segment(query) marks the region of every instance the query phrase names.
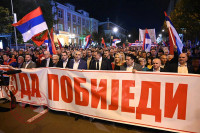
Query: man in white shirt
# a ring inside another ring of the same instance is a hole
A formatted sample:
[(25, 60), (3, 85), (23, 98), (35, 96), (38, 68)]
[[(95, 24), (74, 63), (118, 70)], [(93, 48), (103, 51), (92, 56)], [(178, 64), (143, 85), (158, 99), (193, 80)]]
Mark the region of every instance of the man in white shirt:
[(120, 70), (123, 70), (131, 72), (136, 71), (142, 71), (142, 66), (134, 62), (135, 58), (135, 56), (131, 54), (127, 54), (129, 55), (126, 55), (126, 64), (124, 66), (120, 66)]
[(68, 68), (69, 67), (68, 64), (69, 66), (69, 61), (67, 52), (62, 52), (61, 57), (61, 61), (59, 63), (59, 67), (64, 68)]
[(81, 58), (82, 56), (80, 51), (76, 51), (74, 55), (74, 59), (70, 60), (69, 64), (69, 68), (77, 70), (78, 69), (87, 69), (87, 65), (86, 61), (82, 60)]
[(41, 62), (40, 68), (41, 67), (53, 67), (53, 63), (51, 58), (50, 57), (50, 52), (48, 51), (44, 51), (44, 58)]

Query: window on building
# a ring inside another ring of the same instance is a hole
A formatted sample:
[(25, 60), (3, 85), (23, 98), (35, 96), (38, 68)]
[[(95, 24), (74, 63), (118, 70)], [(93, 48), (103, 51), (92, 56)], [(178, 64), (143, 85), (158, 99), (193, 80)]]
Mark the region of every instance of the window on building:
[(80, 24), (80, 18), (78, 18), (78, 24)]
[(58, 24), (58, 29), (61, 31), (63, 31), (63, 24)]
[(71, 17), (71, 15), (69, 13), (67, 16), (67, 20), (70, 21)]
[(76, 16), (73, 16), (73, 21), (75, 24), (76, 20)]
[(82, 23), (82, 25), (85, 25), (85, 20), (83, 18)]
[(89, 27), (89, 23), (90, 22), (86, 21), (86, 27)]
[(71, 29), (71, 28), (69, 25), (68, 30), (69, 33)]
[(63, 15), (62, 10), (58, 10), (58, 16), (59, 18), (63, 18)]
[(76, 28), (73, 28), (73, 33), (76, 34)]
[(77, 34), (79, 34), (79, 27), (77, 27)]

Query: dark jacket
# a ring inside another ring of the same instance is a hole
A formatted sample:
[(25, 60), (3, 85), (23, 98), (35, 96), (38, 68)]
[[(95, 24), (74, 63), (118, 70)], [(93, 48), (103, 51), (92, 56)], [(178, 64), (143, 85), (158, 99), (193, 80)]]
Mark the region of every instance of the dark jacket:
[[(142, 71), (142, 66), (141, 65), (134, 62), (134, 66), (133, 69), (136, 69), (138, 71)], [(123, 66), (120, 66), (120, 70), (122, 70), (126, 71), (127, 66), (126, 62)]]
[[(165, 69), (161, 68), (160, 67), (160, 72), (166, 72)], [(152, 71), (153, 73), (153, 67), (150, 69), (146, 71)]]
[[(166, 71), (168, 72), (172, 72), (177, 73), (178, 71), (178, 63), (172, 63), (174, 64), (169, 64), (167, 67)], [(191, 65), (187, 63), (188, 73), (193, 73), (194, 71), (192, 65)]]
[[(41, 61), (40, 67), (46, 67), (47, 60), (45, 59)], [(53, 67), (53, 63), (51, 58), (50, 57), (49, 66), (49, 67)]]
[[(106, 58), (102, 58), (102, 61), (100, 70), (112, 70), (111, 64), (109, 60)], [(90, 68), (88, 69), (93, 70), (97, 70), (96, 67), (96, 60), (92, 60), (90, 66)]]
[[(83, 60), (81, 58), (78, 66), (78, 69), (87, 69), (87, 65), (86, 61)], [(74, 59), (73, 59), (71, 60), (70, 60), (69, 64), (69, 68), (73, 69), (74, 61)]]

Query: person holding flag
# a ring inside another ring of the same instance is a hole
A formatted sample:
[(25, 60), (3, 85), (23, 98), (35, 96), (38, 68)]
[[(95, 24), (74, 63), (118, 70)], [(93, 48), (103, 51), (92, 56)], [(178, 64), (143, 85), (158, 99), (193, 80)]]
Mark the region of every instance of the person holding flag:
[(43, 17), (41, 8), (39, 6), (38, 8), (34, 10), (26, 15), (19, 21), (17, 23), (11, 24), (16, 27), (22, 35), (23, 37), (24, 42), (27, 42), (29, 40), (35, 35), (43, 31), (48, 29), (47, 25)]
[(169, 33), (170, 48), (170, 55), (173, 55), (174, 53), (174, 47), (177, 47), (178, 53), (180, 54), (182, 53), (183, 45), (183, 44), (176, 30), (171, 21), (166, 12), (164, 12), (166, 19), (167, 29), (168, 27)]
[(149, 35), (147, 28), (144, 35), (143, 48), (143, 50), (147, 52), (150, 52), (151, 48), (151, 39)]

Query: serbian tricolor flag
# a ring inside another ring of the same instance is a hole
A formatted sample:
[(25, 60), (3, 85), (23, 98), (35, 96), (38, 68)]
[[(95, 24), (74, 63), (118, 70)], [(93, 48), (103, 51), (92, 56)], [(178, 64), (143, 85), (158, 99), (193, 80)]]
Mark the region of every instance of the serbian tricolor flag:
[(146, 30), (144, 36), (143, 46), (143, 50), (147, 52), (150, 52), (151, 46), (151, 40), (148, 32), (146, 28)]
[(87, 35), (85, 39), (86, 43), (85, 49), (86, 47), (86, 49), (89, 48), (91, 41), (91, 35), (88, 35), (88, 37)]
[(47, 25), (43, 17), (41, 8), (39, 6), (38, 8), (34, 10), (26, 15), (19, 21), (17, 23), (11, 24), (16, 27), (22, 35), (23, 37), (24, 42), (27, 42), (29, 40), (35, 35), (43, 31), (48, 29)]
[(58, 38), (57, 38), (60, 49), (62, 48), (62, 45)]
[(49, 51), (51, 55), (58, 53), (56, 51), (55, 45), (52, 45), (52, 41), (50, 40), (53, 40), (49, 37), (50, 38), (46, 38), (44, 42), (45, 42), (46, 45), (47, 43), (48, 48), (47, 46), (47, 51)]
[(106, 46), (104, 38), (102, 38), (102, 42), (101, 42), (104, 46), (105, 49), (106, 47)]
[(32, 37), (32, 41), (38, 46), (41, 46), (44, 42), (48, 36), (48, 32), (47, 29), (39, 40), (38, 37), (43, 33), (39, 33), (35, 35)]
[(173, 56), (174, 52), (174, 45), (178, 46), (177, 47), (178, 52), (179, 54), (182, 53), (183, 45), (183, 44), (176, 30), (171, 21), (166, 12), (164, 12), (165, 14), (167, 27), (169, 31), (169, 35), (170, 49), (170, 54), (172, 54)]

